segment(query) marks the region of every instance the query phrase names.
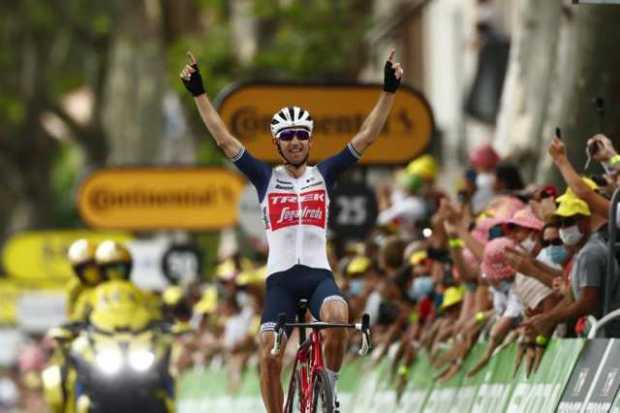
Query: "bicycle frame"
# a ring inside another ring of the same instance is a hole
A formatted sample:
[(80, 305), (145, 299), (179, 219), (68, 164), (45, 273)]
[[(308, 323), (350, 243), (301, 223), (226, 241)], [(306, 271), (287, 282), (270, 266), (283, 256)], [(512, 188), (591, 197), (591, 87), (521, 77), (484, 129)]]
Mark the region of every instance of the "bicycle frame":
[[(313, 382), (313, 378), (317, 371), (324, 368), (324, 363), (322, 353), (322, 344), (321, 333), (317, 330), (313, 330), (310, 334), (309, 338), (304, 341), (298, 349), (293, 367), (293, 372), (289, 386), (298, 385), (299, 388), (301, 411), (311, 411), (313, 399), (313, 394), (312, 390)], [(287, 399), (285, 408), (289, 408), (289, 403), (294, 402)], [(299, 377), (300, 382), (296, 384), (292, 381)], [(299, 375), (298, 377), (295, 373), (299, 365)]]
[[(273, 347), (270, 355), (275, 356), (279, 354), (285, 327), (298, 328), (300, 345), (297, 351), (284, 407), (285, 412), (290, 412), (294, 410), (294, 397), (289, 397), (295, 393), (297, 385), (301, 412), (311, 412), (315, 406), (313, 404), (316, 399), (313, 388), (316, 377), (325, 374), (325, 368), (322, 351), (322, 343), (321, 330), (328, 328), (345, 328), (359, 330), (362, 334), (362, 344), (358, 353), (362, 356), (367, 354), (371, 344), (369, 327), (370, 319), (369, 314), (364, 314), (361, 323), (352, 324), (346, 323), (331, 323), (321, 322), (303, 323), (306, 307), (303, 299), (297, 313), (298, 323), (286, 323), (286, 314), (280, 314), (274, 330), (276, 334)], [(306, 327), (312, 330), (308, 338), (306, 338)]]

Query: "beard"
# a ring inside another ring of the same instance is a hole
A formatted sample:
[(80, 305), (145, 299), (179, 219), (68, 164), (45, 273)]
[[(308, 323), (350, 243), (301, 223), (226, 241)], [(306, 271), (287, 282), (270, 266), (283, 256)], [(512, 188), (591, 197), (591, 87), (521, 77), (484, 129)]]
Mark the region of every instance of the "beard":
[(307, 162), (309, 155), (309, 149), (306, 153), (304, 157), (301, 161), (296, 162), (292, 162), (286, 157), (279, 144), (277, 144), (278, 151), (285, 162), (285, 164), (288, 164), (296, 168), (300, 167), (301, 166)]

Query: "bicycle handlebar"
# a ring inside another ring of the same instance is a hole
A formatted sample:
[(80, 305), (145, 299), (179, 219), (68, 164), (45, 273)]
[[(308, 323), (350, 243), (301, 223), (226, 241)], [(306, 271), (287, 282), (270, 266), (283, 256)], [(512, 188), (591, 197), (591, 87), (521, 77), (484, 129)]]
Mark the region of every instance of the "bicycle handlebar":
[(349, 328), (359, 330), (362, 334), (362, 340), (361, 347), (358, 353), (361, 356), (366, 355), (371, 347), (370, 328), (370, 318), (368, 314), (363, 315), (361, 323), (350, 324), (342, 323), (327, 323), (323, 322), (305, 323), (286, 323), (286, 314), (280, 314), (274, 330), (276, 334), (274, 344), (270, 352), (273, 357), (280, 353), (282, 339), (286, 327), (303, 327), (316, 329), (337, 328)]

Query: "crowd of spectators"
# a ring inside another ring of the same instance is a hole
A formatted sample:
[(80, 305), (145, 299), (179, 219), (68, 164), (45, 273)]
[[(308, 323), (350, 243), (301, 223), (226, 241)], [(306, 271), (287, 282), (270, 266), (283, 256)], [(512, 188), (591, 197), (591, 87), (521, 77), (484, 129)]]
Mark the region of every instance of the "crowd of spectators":
[[(564, 142), (554, 137), (547, 150), (566, 184), (562, 191), (550, 184), (526, 184), (517, 165), (501, 158), (490, 145), (479, 146), (470, 153), (468, 167), (464, 170), (453, 199), (435, 183), (440, 167), (429, 154), (419, 157), (395, 173), (390, 185), (377, 187), (379, 213), (376, 226), (366, 240), (338, 246), (334, 237), (328, 254), (337, 281), (350, 306), (350, 319), (358, 321), (365, 312), (370, 315), (374, 348), (370, 357), (375, 363), (390, 355), (392, 376), (400, 391), (406, 384), (408, 369), (422, 350), (429, 352), (436, 380), (446, 381), (462, 369), (464, 360), (477, 342), (487, 343), (484, 353), (465, 374), (475, 376), (503, 346), (516, 341), (515, 373), (523, 361), (528, 375), (538, 368), (549, 338), (585, 336), (595, 321), (620, 307), (620, 288), (616, 260), (610, 260), (608, 222), (611, 195), (620, 185), (620, 157), (607, 137), (598, 134), (587, 142), (588, 155), (603, 165), (604, 175), (582, 176), (567, 159)], [(244, 370), (258, 368), (258, 335), (264, 298), (266, 251), (254, 251), (252, 257), (237, 254), (221, 260), (208, 282), (167, 289), (161, 296), (165, 318), (190, 322), (195, 332), (181, 337), (174, 359), (174, 371), (219, 367), (227, 369), (229, 392), (238, 391)], [(13, 393), (32, 394), (31, 406), (41, 404), (39, 371), (44, 367), (43, 345), (23, 352), (19, 368), (0, 373), (0, 412)], [(598, 336), (620, 337), (620, 322), (610, 322)], [(355, 357), (360, 337), (351, 332), (348, 357)], [(292, 360), (298, 344), (295, 331), (286, 350), (288, 360)], [(9, 387), (10, 382), (24, 383), (21, 389)]]
[[(436, 380), (447, 380), (460, 370), (464, 359), (477, 341), (486, 341), (486, 349), (473, 368), (465, 374), (476, 375), (501, 347), (515, 340), (518, 344), (515, 371), (524, 359), (528, 374), (538, 367), (550, 337), (573, 337), (586, 335), (593, 321), (620, 307), (617, 268), (608, 269), (608, 220), (611, 195), (619, 185), (620, 159), (608, 137), (597, 135), (588, 141), (587, 150), (594, 160), (601, 162), (607, 173), (599, 176), (581, 176), (567, 159), (564, 142), (556, 137), (549, 143), (548, 152), (567, 185), (563, 193), (554, 185), (524, 182), (518, 166), (500, 157), (490, 145), (483, 145), (470, 152), (469, 162), (453, 199), (437, 187), (438, 165), (432, 157), (425, 155), (413, 160), (406, 168), (395, 172), (392, 186), (377, 189), (380, 211), (376, 227), (365, 242), (350, 242), (343, 248), (330, 248), (330, 259), (337, 281), (349, 303), (351, 320), (359, 320), (363, 313), (370, 314), (374, 346), (371, 358), (377, 361), (390, 353), (393, 374), (401, 390), (406, 382), (407, 370), (421, 349), (426, 349), (437, 372)], [(265, 276), (264, 259), (249, 259), (236, 255), (221, 262), (212, 283), (202, 286), (192, 299), (197, 333), (187, 338), (177, 367), (220, 365), (228, 369), (230, 390), (234, 391), (245, 368), (257, 366), (257, 342)], [(599, 335), (620, 337), (620, 324), (611, 322)], [(360, 338), (351, 333), (350, 354), (353, 358)], [(297, 345), (291, 343), (287, 350), (292, 358)]]

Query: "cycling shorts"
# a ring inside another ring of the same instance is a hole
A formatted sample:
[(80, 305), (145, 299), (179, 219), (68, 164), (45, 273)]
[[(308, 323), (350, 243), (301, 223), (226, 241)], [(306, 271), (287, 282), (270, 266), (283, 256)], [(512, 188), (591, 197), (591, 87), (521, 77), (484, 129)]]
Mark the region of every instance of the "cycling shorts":
[[(336, 284), (333, 275), (330, 270), (312, 268), (301, 265), (296, 265), (287, 270), (271, 274), (266, 281), (266, 290), (265, 303), (261, 321), (261, 332), (274, 330), (279, 314), (285, 313), (287, 317), (287, 322), (295, 322), (299, 300), (308, 299), (308, 307), (315, 319), (320, 320), (320, 308), (324, 301), (336, 299), (346, 302), (339, 288)], [(292, 329), (288, 328), (286, 332), (289, 337)]]

